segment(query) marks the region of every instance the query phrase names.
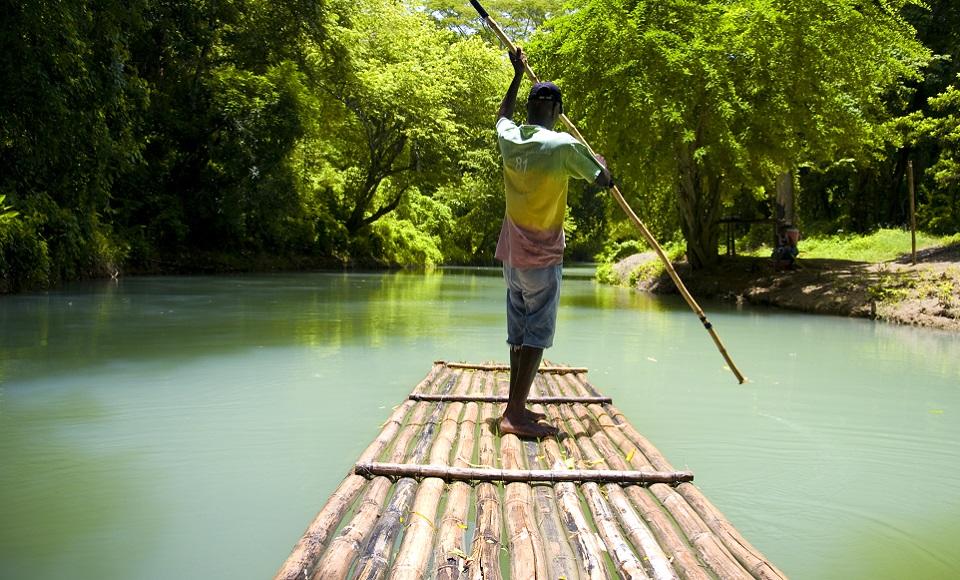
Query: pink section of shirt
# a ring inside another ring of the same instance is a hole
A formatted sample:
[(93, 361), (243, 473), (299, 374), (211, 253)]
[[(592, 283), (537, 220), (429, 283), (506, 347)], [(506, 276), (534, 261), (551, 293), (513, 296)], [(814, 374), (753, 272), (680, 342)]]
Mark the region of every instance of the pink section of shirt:
[(564, 230), (552, 231), (536, 231), (526, 230), (513, 223), (509, 217), (505, 215), (498, 242), (495, 257), (505, 263), (513, 267), (524, 269), (545, 267), (562, 263), (565, 244)]

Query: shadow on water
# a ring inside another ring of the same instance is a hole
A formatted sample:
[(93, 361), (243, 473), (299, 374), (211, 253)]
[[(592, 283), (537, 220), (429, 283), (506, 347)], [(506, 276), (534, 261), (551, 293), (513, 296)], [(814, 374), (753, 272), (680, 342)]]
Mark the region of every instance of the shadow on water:
[[(145, 547), (151, 543), (151, 525), (138, 528), (135, 534), (125, 533), (122, 522), (138, 511), (143, 492), (126, 473), (137, 468), (137, 458), (134, 451), (89, 445), (89, 435), (105, 418), (104, 408), (92, 397), (82, 393), (71, 393), (52, 400), (22, 404), (13, 401), (0, 384), (0, 522), (0, 578), (54, 578), (68, 571), (74, 577), (116, 578), (129, 576)], [(105, 549), (116, 553), (116, 558), (103, 558)]]

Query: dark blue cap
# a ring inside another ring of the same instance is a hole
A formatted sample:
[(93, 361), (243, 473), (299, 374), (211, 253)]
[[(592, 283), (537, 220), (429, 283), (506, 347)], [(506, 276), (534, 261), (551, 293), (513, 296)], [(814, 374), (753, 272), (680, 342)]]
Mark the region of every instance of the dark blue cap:
[(549, 101), (557, 103), (562, 106), (562, 98), (560, 89), (553, 83), (548, 81), (534, 84), (529, 94), (528, 102), (537, 101)]

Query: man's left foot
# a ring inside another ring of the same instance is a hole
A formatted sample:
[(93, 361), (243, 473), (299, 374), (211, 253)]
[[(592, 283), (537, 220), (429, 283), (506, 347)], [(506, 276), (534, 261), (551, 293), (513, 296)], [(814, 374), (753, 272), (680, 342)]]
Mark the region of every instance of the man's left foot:
[(546, 414), (538, 412), (527, 409), (524, 409), (525, 417), (530, 421), (534, 422), (538, 422), (546, 419)]

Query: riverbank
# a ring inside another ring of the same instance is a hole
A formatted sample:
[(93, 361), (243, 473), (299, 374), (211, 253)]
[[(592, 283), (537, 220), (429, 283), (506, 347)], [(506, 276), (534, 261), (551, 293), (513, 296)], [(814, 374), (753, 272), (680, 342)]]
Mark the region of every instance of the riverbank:
[[(949, 246), (931, 248), (918, 253), (918, 264), (912, 265), (909, 257), (879, 263), (824, 259), (799, 259), (792, 270), (777, 270), (770, 258), (748, 257), (722, 257), (720, 264), (710, 270), (692, 271), (684, 261), (675, 265), (682, 280), (696, 298), (716, 298), (750, 304), (772, 306), (812, 313), (877, 319), (894, 323), (960, 331), (960, 243)], [(657, 294), (676, 294), (676, 288), (664, 270), (656, 266), (657, 258), (652, 251), (627, 257), (613, 266), (613, 278), (621, 284)]]

